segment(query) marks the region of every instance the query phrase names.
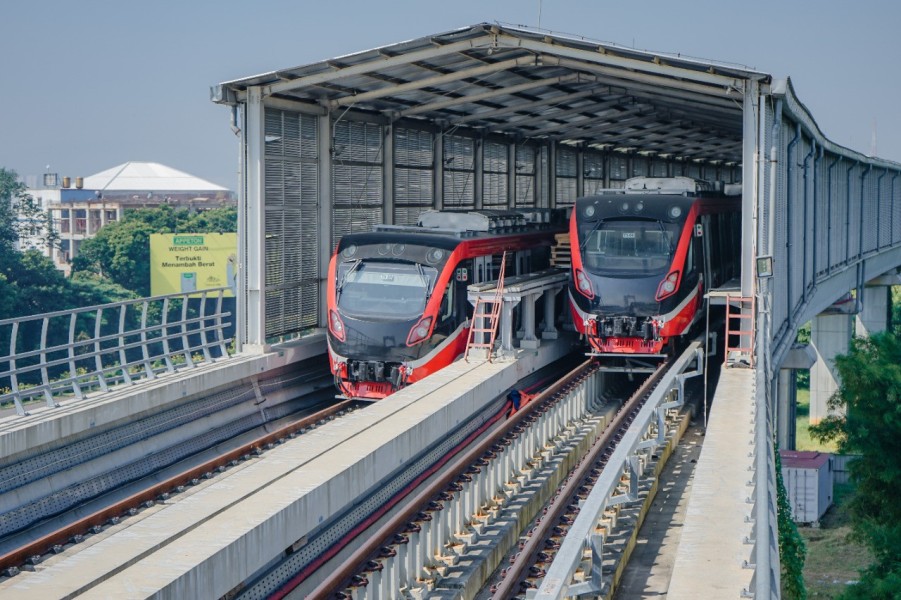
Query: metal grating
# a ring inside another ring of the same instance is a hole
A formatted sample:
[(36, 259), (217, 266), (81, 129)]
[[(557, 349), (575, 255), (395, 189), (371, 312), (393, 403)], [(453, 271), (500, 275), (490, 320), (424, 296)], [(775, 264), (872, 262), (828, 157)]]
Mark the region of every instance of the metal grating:
[(507, 183), (508, 179), (508, 145), (494, 142), (486, 142), (483, 148), (483, 182), (482, 203), (483, 207), (488, 208), (506, 207), (508, 203)]
[(517, 144), (515, 151), (515, 180), (514, 205), (518, 207), (535, 207), (535, 201), (536, 152), (534, 146), (526, 146)]
[[(317, 117), (296, 112), (267, 108), (265, 112), (265, 145), (264, 178), (265, 232), (266, 338), (272, 339), (314, 327), (318, 324), (318, 264), (319, 228), (318, 200), (319, 190)], [(312, 287), (316, 294), (308, 293)]]
[(612, 181), (623, 181), (629, 177), (628, 166), (628, 160), (625, 156), (619, 155), (610, 155), (608, 158), (608, 162), (609, 178), (611, 182), (611, 187), (618, 187), (613, 185)]
[(556, 175), (555, 179), (556, 207), (572, 206), (574, 204), (577, 194), (578, 163), (577, 152), (574, 148), (559, 147), (556, 157)]
[(444, 161), (443, 204), (445, 208), (474, 208), (474, 139), (455, 135), (444, 135), (443, 139)]
[(642, 156), (634, 156), (631, 161), (631, 165), (630, 176), (634, 177), (645, 176), (649, 175), (649, 167), (647, 158)]
[(433, 207), (435, 198), (434, 185), (434, 135), (430, 132), (405, 128), (395, 128), (394, 135), (394, 202), (395, 206), (394, 223), (398, 225), (413, 225), (417, 223), (419, 214), (424, 210)]

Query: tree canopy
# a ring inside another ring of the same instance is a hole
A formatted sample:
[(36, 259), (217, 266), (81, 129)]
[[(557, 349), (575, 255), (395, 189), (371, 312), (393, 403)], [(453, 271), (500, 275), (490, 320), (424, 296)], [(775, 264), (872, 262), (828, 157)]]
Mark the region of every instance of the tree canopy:
[(13, 171), (0, 167), (0, 319), (24, 316), (114, 301), (134, 296), (130, 292), (111, 284), (102, 285), (90, 278), (67, 279), (54, 265), (51, 260), (36, 249), (31, 249), (21, 252), (16, 249), (16, 243), (23, 232), (40, 234), (42, 244), (54, 244), (56, 237), (49, 215), (43, 212), (26, 192), (25, 186), (17, 180), (17, 174)]
[(820, 440), (837, 440), (839, 453), (861, 455), (848, 466), (858, 491), (849, 505), (855, 535), (872, 549), (876, 561), (862, 574), (861, 584), (849, 587), (844, 598), (901, 598), (901, 472), (901, 340), (893, 334), (886, 332), (867, 338), (854, 338), (849, 354), (836, 357), (836, 366), (841, 378), (840, 388), (830, 400), (830, 406), (837, 414), (826, 418), (810, 430)]

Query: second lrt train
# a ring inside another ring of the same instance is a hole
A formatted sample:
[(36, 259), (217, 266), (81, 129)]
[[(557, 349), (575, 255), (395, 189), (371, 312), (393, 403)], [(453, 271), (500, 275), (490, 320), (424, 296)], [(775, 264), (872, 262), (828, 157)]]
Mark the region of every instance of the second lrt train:
[(473, 311), (467, 296), (468, 285), (497, 279), (503, 253), (507, 253), (507, 274), (522, 274), (547, 268), (556, 233), (565, 231), (565, 224), (557, 222), (550, 210), (525, 209), (462, 212), (426, 211), (420, 216), (418, 226), (378, 226), (371, 232), (346, 235), (341, 240), (329, 264), (327, 297), (329, 361), (339, 393), (350, 398), (377, 400), (450, 364), (465, 351)]
[(570, 304), (576, 329), (587, 337), (593, 354), (603, 356), (661, 356), (673, 351), (678, 342), (704, 315), (706, 292), (739, 276), (741, 228), (740, 197), (712, 191), (706, 183), (683, 177), (670, 178), (634, 178), (627, 181), (624, 189), (576, 200), (570, 220), (570, 238), (572, 258), (572, 276), (569, 288)]

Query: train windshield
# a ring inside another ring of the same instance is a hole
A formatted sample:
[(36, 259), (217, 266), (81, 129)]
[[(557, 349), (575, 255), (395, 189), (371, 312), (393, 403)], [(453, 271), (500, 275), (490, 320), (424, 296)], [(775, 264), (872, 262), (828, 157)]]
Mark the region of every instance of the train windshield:
[(338, 269), (337, 304), (339, 309), (347, 314), (359, 317), (368, 317), (402, 319), (414, 319), (423, 313), (431, 289), (437, 277), (437, 269), (416, 263), (400, 263), (357, 260), (340, 264)]
[(581, 251), (585, 268), (590, 272), (600, 275), (640, 276), (657, 274), (666, 271), (671, 264), (678, 237), (679, 227), (678, 223), (667, 223), (656, 220), (605, 220), (595, 223), (589, 223), (579, 233)]

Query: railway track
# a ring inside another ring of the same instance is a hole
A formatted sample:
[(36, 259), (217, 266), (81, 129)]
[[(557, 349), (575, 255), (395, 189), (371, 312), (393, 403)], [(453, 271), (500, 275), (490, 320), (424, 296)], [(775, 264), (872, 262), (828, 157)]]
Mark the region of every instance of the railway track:
[[(0, 554), (0, 576), (13, 577), (23, 569), (31, 569), (49, 557), (58, 554), (119, 523), (158, 503), (175, 501), (182, 492), (262, 454), (273, 447), (352, 411), (361, 405), (357, 401), (321, 401), (289, 418), (279, 420), (282, 424), (272, 431), (240, 443), (210, 459), (205, 460), (159, 480), (151, 473), (139, 482), (129, 486), (141, 488), (124, 497), (104, 503), (102, 498), (92, 504), (102, 504), (84, 516), (77, 516), (82, 511), (80, 506), (55, 518), (67, 523), (57, 529), (30, 540)], [(310, 397), (323, 395), (318, 390), (310, 393)], [(181, 462), (197, 462), (187, 459)]]
[[(526, 589), (538, 587), (578, 511), (580, 504), (603, 471), (612, 453), (670, 366), (665, 364), (647, 378), (630, 397), (622, 401), (612, 395), (600, 399), (604, 374), (597, 364), (587, 360), (514, 413), (508, 404), (498, 413), (501, 417), (436, 467), (434, 477), (392, 504), (390, 515), (367, 530), (355, 532), (354, 553), (341, 556), (340, 564), (318, 563), (328, 573), (314, 585), (306, 584), (313, 570), (301, 572), (274, 590), (273, 598), (289, 597), (375, 599), (399, 597), (483, 598), (491, 580), (490, 597), (498, 599), (524, 597)], [(664, 421), (648, 430), (646, 438), (659, 437), (656, 429), (669, 427)], [(651, 460), (648, 450), (642, 469)]]
[[(386, 479), (331, 518), (285, 549), (280, 560), (251, 575), (223, 597), (231, 599), (276, 598), (390, 598), (402, 593), (409, 597), (486, 597), (488, 581), (495, 583), (495, 594), (516, 596), (540, 583), (543, 567), (573, 513), (575, 498), (583, 497), (600, 467), (587, 468), (588, 480), (572, 474), (590, 461), (583, 456), (604, 442), (618, 439), (641, 405), (640, 393), (630, 396), (610, 383), (611, 375), (589, 361), (577, 365), (518, 408), (504, 395), (483, 403), (484, 412), (472, 416)], [(171, 505), (169, 495), (234, 467), (239, 479), (255, 486), (227, 483), (232, 492), (221, 497), (205, 494), (169, 517), (171, 507), (149, 508), (146, 520), (128, 534), (144, 536), (138, 547), (129, 548), (115, 572), (121, 574), (144, 558), (169, 553), (184, 545), (178, 540), (193, 528), (216, 526), (228, 512), (256, 503), (255, 498), (282, 498), (274, 492), (314, 459), (327, 459), (327, 448), (316, 449), (314, 455), (293, 448), (304, 436), (278, 450), (275, 462), (247, 460), (317, 422), (323, 422), (351, 408), (342, 404), (254, 441), (132, 497), (77, 524), (83, 534), (67, 530), (3, 557), (9, 566), (29, 568), (76, 541), (160, 500)], [(351, 431), (369, 431), (349, 423), (331, 433), (331, 428), (321, 430), (330, 443), (356, 439)], [(84, 572), (80, 589), (102, 594), (113, 588), (102, 578)], [(403, 404), (380, 404), (379, 419), (392, 419), (409, 411)], [(537, 528), (524, 539), (523, 532), (558, 518), (548, 537)], [(105, 540), (106, 549), (126, 548), (127, 541)], [(359, 426), (370, 421), (363, 412), (351, 421)], [(523, 545), (512, 565), (507, 561), (519, 542)], [(516, 387), (526, 390), (540, 374), (534, 374), (532, 383), (521, 381)], [(175, 520), (194, 524), (180, 531)], [(559, 506), (565, 507), (563, 517), (555, 517)], [(653, 388), (653, 378), (639, 391)], [(609, 456), (610, 448), (600, 450), (600, 456)], [(561, 372), (559, 363), (548, 370)], [(657, 435), (652, 427), (645, 438)]]

